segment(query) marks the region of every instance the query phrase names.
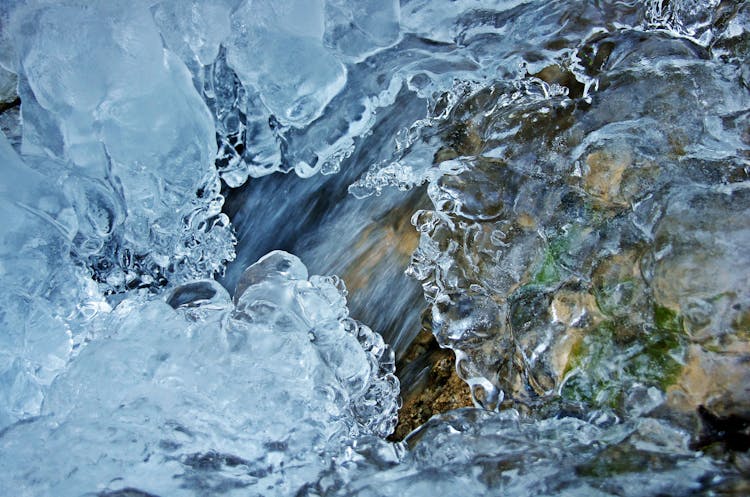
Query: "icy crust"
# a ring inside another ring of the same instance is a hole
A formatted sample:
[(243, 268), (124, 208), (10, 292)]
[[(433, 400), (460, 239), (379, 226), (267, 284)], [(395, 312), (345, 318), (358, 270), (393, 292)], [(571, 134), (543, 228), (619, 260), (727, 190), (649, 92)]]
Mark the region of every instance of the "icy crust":
[[(565, 45), (583, 37), (584, 29), (601, 28), (599, 8), (610, 25), (663, 30), (708, 46), (721, 37), (715, 30), (737, 6), (713, 1), (582, 2), (573, 7), (562, 2), (486, 1), (408, 1), (330, 0), (270, 2), (265, 0), (226, 0), (211, 2), (165, 0), (157, 2), (138, 2), (138, 11), (150, 11), (165, 46), (189, 67), (194, 84), (212, 109), (219, 148), (216, 162), (223, 180), (234, 188), (248, 179), (278, 171), (296, 171), (300, 176), (336, 172), (352, 151), (356, 140), (370, 132), (376, 110), (392, 103), (399, 89), (406, 87), (430, 101), (432, 93), (450, 90), (456, 78), (480, 80), (499, 75), (511, 79), (528, 69), (532, 73), (548, 64), (565, 60), (572, 47)], [(554, 22), (557, 16), (572, 9), (577, 11), (577, 23)], [(556, 29), (536, 30), (537, 20)], [(560, 36), (555, 45), (543, 43), (554, 34)]]
[(246, 270), (233, 301), (221, 286), (210, 280), (192, 282), (174, 289), (165, 299), (125, 300), (97, 326), (97, 334), (49, 389), (41, 415), (0, 432), (1, 487), (4, 495), (127, 495), (123, 489), (137, 489), (145, 495), (295, 495), (304, 484), (313, 481), (358, 437), (388, 435), (395, 425), (399, 383), (393, 374), (393, 355), (377, 333), (348, 317), (343, 286), (336, 278), (308, 276), (306, 268), (295, 256), (274, 251)]
[[(451, 91), (458, 80), (479, 82), (495, 78), (516, 79), (527, 72), (534, 74), (548, 65), (560, 63), (575, 65), (575, 43), (608, 22), (612, 25), (648, 26), (646, 4), (582, 2), (573, 6), (560, 2), (477, 1), (387, 2), (329, 0), (303, 3), (287, 2), (271, 7), (264, 1), (225, 4), (231, 23), (231, 32), (222, 43), (217, 59), (208, 66), (196, 48), (186, 52), (186, 45), (197, 46), (210, 37), (205, 22), (196, 34), (195, 23), (180, 29), (180, 22), (167, 25), (167, 45), (187, 57), (197, 86), (201, 89), (215, 117), (219, 150), (216, 162), (222, 177), (232, 188), (240, 185), (249, 177), (293, 170), (302, 177), (336, 172), (351, 154), (357, 142), (372, 131), (377, 111), (392, 104), (401, 90), (411, 92), (433, 105), (442, 93)], [(404, 171), (396, 180), (368, 178), (359, 186), (369, 191), (393, 184), (408, 186), (426, 179), (418, 172)], [(574, 11), (579, 22), (569, 23), (559, 20)], [(270, 54), (277, 46), (289, 48), (278, 54)], [(393, 169), (409, 167), (394, 162)], [(547, 28), (535, 29), (541, 23)], [(217, 32), (227, 31), (224, 25)]]
[[(742, 69), (734, 58), (744, 45), (731, 43), (735, 55), (712, 58), (709, 51), (685, 38), (637, 27), (594, 35), (577, 49), (583, 81), (570, 80), (563, 65), (553, 66), (521, 82), (465, 86), (434, 107), (437, 117), (415, 126), (398, 162), (373, 173), (371, 187), (394, 183), (408, 186), (428, 179), (434, 209), (415, 213), (413, 222), (422, 235), (409, 272), (422, 281), (426, 296), (432, 304), (431, 329), (441, 344), (456, 349), (459, 373), (472, 387), (476, 402), (490, 408), (510, 402), (536, 407), (553, 398), (641, 414), (644, 408), (632, 389), (657, 387), (668, 406), (687, 414), (704, 402), (721, 411), (750, 405), (739, 357), (747, 350), (748, 262), (743, 246), (750, 242), (747, 215), (747, 127), (741, 124), (750, 111), (750, 100)], [(727, 378), (723, 388), (703, 383), (713, 374)], [(584, 81), (592, 81), (592, 92), (587, 96)]]
[[(190, 69), (194, 83), (213, 113), (219, 149), (215, 162), (223, 180), (231, 187), (238, 187), (250, 177), (293, 171), (303, 177), (336, 172), (351, 154), (357, 142), (372, 131), (376, 112), (393, 103), (399, 91), (406, 89), (433, 105), (440, 94), (452, 90), (457, 80), (515, 79), (553, 64), (576, 67), (575, 42), (605, 29), (629, 26), (644, 30), (662, 30), (708, 46), (719, 38), (714, 29), (730, 15), (733, 8), (714, 2), (702, 6), (695, 2), (581, 2), (572, 6), (564, 2), (484, 1), (410, 1), (332, 0), (270, 2), (265, 0), (225, 0), (218, 2), (156, 2), (150, 9), (167, 48), (177, 54)], [(364, 178), (356, 189), (370, 191), (394, 184), (404, 187), (427, 180), (419, 171), (397, 162), (374, 167), (384, 173)], [(562, 22), (575, 12), (576, 22)], [(431, 122), (427, 114), (422, 126)]]
[[(432, 131), (465, 96), (495, 83), (503, 83), (505, 96), (496, 101), (500, 109), (521, 104), (519, 97), (531, 92), (549, 99), (567, 95), (573, 99), (590, 97), (603, 83), (591, 66), (603, 63), (603, 54), (591, 51), (592, 43), (624, 31), (636, 33), (658, 33), (666, 38), (687, 40), (696, 50), (716, 60), (733, 64), (746, 82), (750, 76), (743, 60), (747, 53), (747, 30), (748, 8), (746, 3), (690, 0), (668, 2), (659, 0), (619, 2), (544, 2), (501, 0), (428, 1), (414, 0), (403, 3), (401, 24), (404, 39), (396, 48), (402, 52), (414, 46), (415, 39), (430, 42), (430, 48), (421, 54), (418, 62), (409, 61), (394, 71), (390, 84), (403, 84), (425, 102), (428, 110), (423, 118), (404, 128), (399, 136), (393, 157), (373, 165), (367, 173), (350, 187), (350, 192), (359, 197), (378, 194), (385, 188), (393, 187), (407, 189), (433, 179), (443, 173), (435, 167), (430, 150), (434, 143), (422, 144), (433, 135)], [(534, 78), (544, 87), (535, 89)]]
[(713, 41), (716, 35), (714, 27), (720, 17), (728, 14), (735, 7), (729, 2), (723, 6), (721, 0), (679, 0), (675, 1), (655, 0), (644, 2), (647, 6), (645, 21), (648, 28), (663, 29), (680, 36), (684, 36), (702, 45), (707, 46)]
[(85, 261), (106, 292), (117, 292), (138, 287), (155, 287), (201, 277), (210, 277), (233, 257), (233, 238), (227, 217), (221, 213), (220, 180), (213, 165), (216, 150), (214, 143), (215, 129), (210, 115), (193, 85), (189, 71), (174, 53), (163, 49), (162, 41), (146, 2), (137, 2), (126, 11), (106, 2), (83, 3), (71, 1), (23, 6), (12, 12), (10, 26), (13, 36), (22, 109), (23, 133), (22, 152), (27, 158), (54, 159), (54, 167), (37, 166), (41, 172), (60, 178), (59, 186), (74, 208), (78, 227), (71, 248), (79, 261)]
[(491, 495), (516, 496), (624, 496), (691, 495), (731, 488), (738, 480), (719, 463), (690, 450), (686, 433), (660, 420), (647, 418), (625, 423), (614, 423), (605, 415), (585, 420), (566, 417), (533, 422), (511, 410), (500, 413), (464, 408), (433, 418), (407, 438), (408, 451), (374, 440), (359, 444), (352, 453), (349, 462), (333, 469), (314, 486), (309, 487), (304, 496), (354, 496), (383, 497), (397, 495), (425, 496), (446, 495), (482, 496)]

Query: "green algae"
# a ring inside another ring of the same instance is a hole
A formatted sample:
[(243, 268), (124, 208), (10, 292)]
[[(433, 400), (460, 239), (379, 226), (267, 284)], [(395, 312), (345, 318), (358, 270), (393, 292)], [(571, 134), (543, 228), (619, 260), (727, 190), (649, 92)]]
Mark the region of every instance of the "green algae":
[(588, 330), (584, 336), (572, 347), (564, 375), (567, 379), (562, 386), (561, 395), (565, 399), (593, 405), (617, 408), (630, 387), (636, 383), (665, 389), (676, 382), (683, 367), (682, 356), (686, 340), (682, 317), (670, 309), (656, 305), (652, 309), (652, 325), (636, 327), (626, 320), (607, 320)]

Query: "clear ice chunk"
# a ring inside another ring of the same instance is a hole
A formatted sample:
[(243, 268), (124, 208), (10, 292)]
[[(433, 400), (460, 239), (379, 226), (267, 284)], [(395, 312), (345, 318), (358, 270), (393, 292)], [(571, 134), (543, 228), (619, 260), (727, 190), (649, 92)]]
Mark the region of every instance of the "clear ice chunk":
[(230, 16), (233, 6), (237, 1), (229, 0), (209, 3), (197, 1), (192, 1), (188, 3), (175, 0), (166, 0), (158, 3), (152, 8), (153, 17), (167, 46), (182, 58), (190, 68), (192, 62), (200, 66), (210, 65), (217, 58), (221, 43), (230, 35)]
[(346, 68), (322, 44), (324, 29), (324, 1), (309, 2), (297, 1), (279, 3), (262, 0), (244, 2), (232, 15), (232, 34), (227, 45), (227, 60), (247, 88), (258, 91), (262, 101), (280, 123), (300, 127), (305, 126), (320, 116), (328, 103), (344, 87), (346, 80)]
[(388, 47), (396, 43), (400, 36), (400, 2), (396, 0), (356, 0), (352, 1), (342, 0), (327, 0), (326, 5), (326, 20), (325, 43), (338, 53), (356, 62), (363, 60), (378, 51)]
[[(0, 432), (2, 470), (0, 489), (23, 489), (38, 495), (52, 491), (62, 497), (94, 492), (107, 495), (129, 488), (155, 495), (193, 495), (200, 491), (240, 488), (254, 495), (294, 495), (329, 466), (329, 458), (343, 455), (347, 445), (358, 436), (385, 436), (394, 429), (399, 382), (393, 374), (393, 356), (374, 332), (348, 317), (344, 286), (335, 278), (311, 276), (296, 256), (275, 251), (248, 268), (232, 302), (226, 290), (213, 281), (192, 282), (173, 290), (166, 300), (125, 300), (116, 307), (92, 340), (54, 382), (44, 400), (42, 416)], [(31, 440), (47, 439), (46, 444), (27, 444)], [(41, 456), (46, 460), (43, 466), (35, 463)]]
[(76, 218), (71, 205), (60, 192), (58, 184), (34, 170), (24, 163), (5, 138), (0, 133), (0, 162), (4, 170), (0, 183), (0, 214), (3, 220), (0, 227), (0, 300), (2, 307), (0, 314), (0, 419), (0, 430), (17, 421), (39, 414), (46, 388), (67, 363), (75, 343), (80, 343), (82, 337), (73, 335), (81, 331), (68, 325), (66, 319), (77, 313), (76, 306), (86, 301), (86, 283), (79, 269), (74, 267), (69, 256), (72, 236), (76, 228)]
[[(94, 271), (96, 278), (112, 292), (142, 286), (151, 287), (212, 274), (221, 269), (222, 260), (231, 259), (233, 241), (226, 216), (220, 213), (222, 202), (218, 177), (212, 163), (215, 156), (215, 130), (208, 111), (192, 84), (190, 73), (172, 52), (165, 50), (151, 15), (142, 3), (126, 10), (103, 1), (85, 8), (76, 2), (20, 7), (12, 25), (18, 37), (19, 94), (23, 102), (23, 152), (27, 155), (52, 157), (63, 162), (60, 174), (70, 178), (70, 193), (83, 229), (75, 241), (79, 254)], [(60, 33), (69, 33), (69, 26), (77, 26), (68, 43), (59, 43)]]

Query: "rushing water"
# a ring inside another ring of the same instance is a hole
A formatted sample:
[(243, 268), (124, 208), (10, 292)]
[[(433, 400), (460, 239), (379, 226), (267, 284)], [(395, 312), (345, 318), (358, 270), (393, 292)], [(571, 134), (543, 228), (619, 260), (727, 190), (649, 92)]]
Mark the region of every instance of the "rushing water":
[[(14, 0), (0, 4), (0, 162), (3, 168), (0, 202), (0, 495), (124, 497), (230, 495), (746, 495), (750, 490), (750, 251), (750, 3), (724, 0), (517, 1), (513, 0), (140, 0), (135, 2)], [(468, 384), (475, 406), (438, 414), (398, 443), (390, 441), (402, 395), (423, 387), (425, 366), (407, 352), (421, 330), (455, 353), (457, 375)]]

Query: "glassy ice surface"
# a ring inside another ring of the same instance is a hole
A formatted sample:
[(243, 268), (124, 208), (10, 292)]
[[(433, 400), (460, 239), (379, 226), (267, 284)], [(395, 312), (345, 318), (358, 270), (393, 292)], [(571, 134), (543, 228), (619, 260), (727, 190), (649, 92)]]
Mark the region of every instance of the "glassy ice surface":
[[(750, 355), (750, 161), (750, 6), (741, 1), (268, 0), (89, 2), (28, 0), (0, 4), (0, 383), (0, 495), (143, 497), (226, 495), (745, 495), (749, 487)], [(393, 364), (423, 326), (456, 354), (458, 374), (469, 384), (477, 407), (440, 414), (399, 443), (386, 440), (397, 422), (399, 384)]]
[[(129, 486), (150, 494), (187, 495), (210, 491), (243, 495), (289, 495), (318, 476), (355, 436), (387, 434), (394, 428), (398, 382), (393, 375), (393, 357), (377, 334), (348, 317), (340, 281), (309, 275), (297, 257), (274, 251), (246, 270), (233, 299), (215, 281), (195, 281), (176, 288), (163, 299), (146, 302), (124, 300), (101, 324), (101, 331), (48, 390), (40, 416), (6, 429), (2, 439), (4, 459), (0, 488), (19, 489), (36, 480), (35, 494), (77, 495), (85, 490), (111, 494)], [(39, 446), (27, 444), (30, 439), (44, 440), (45, 464), (38, 464)]]

